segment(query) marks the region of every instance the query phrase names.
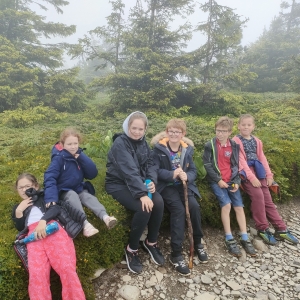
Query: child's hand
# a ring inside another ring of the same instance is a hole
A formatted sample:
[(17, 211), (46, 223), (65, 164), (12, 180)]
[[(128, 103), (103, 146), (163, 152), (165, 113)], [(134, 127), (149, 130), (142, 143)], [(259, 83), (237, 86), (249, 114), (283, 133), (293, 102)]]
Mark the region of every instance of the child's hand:
[(36, 228), (35, 229), (37, 239), (42, 239), (46, 237), (46, 230), (45, 232), (46, 225), (46, 221), (44, 220), (40, 220)]
[(28, 207), (33, 205), (31, 197), (30, 197), (26, 199), (25, 199), (17, 206), (16, 211), (16, 216), (17, 218), (21, 218), (23, 215), (24, 210)]
[(257, 178), (253, 180), (252, 179), (251, 184), (255, 187), (261, 187), (261, 183)]
[(234, 188), (230, 191), (234, 193), (235, 192), (238, 190), (239, 186), (238, 184), (234, 184)]
[(151, 181), (147, 186), (148, 191), (152, 194), (154, 193), (156, 189), (155, 188), (155, 184)]
[(152, 211), (153, 206), (153, 202), (148, 196), (144, 196), (140, 198), (140, 200), (142, 203), (142, 209), (144, 212), (146, 208), (147, 212), (148, 212)]
[(267, 181), (267, 186), (272, 186), (274, 179), (272, 178), (268, 178), (266, 179)]
[(179, 173), (179, 178), (183, 181), (187, 181), (187, 174), (183, 171)]
[(180, 168), (175, 169), (173, 173), (173, 179), (176, 179), (179, 175), (182, 171), (183, 172), (182, 168), (178, 167)]
[(228, 188), (228, 185), (225, 181), (221, 180), (218, 182), (219, 187), (222, 188)]

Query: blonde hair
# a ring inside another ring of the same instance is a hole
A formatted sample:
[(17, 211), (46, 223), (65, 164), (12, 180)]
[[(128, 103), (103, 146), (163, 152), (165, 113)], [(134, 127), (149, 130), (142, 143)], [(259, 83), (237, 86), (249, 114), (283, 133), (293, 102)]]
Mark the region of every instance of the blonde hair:
[(249, 118), (251, 118), (254, 124), (255, 122), (255, 120), (253, 116), (249, 114), (243, 114), (239, 117), (238, 124), (240, 124), (242, 120)]
[(66, 138), (70, 136), (74, 136), (78, 138), (78, 140), (79, 144), (82, 140), (82, 136), (79, 131), (74, 128), (70, 127), (62, 131), (61, 135), (60, 136), (60, 142), (63, 146), (64, 145)]
[(16, 183), (15, 181), (15, 186), (17, 189), (18, 183), (19, 181), (24, 178), (28, 179), (35, 187), (38, 187), (39, 185), (37, 180), (35, 176), (29, 173), (24, 173), (20, 174), (17, 178)]
[(133, 113), (130, 117), (128, 121), (128, 128), (130, 127), (134, 120), (139, 119), (140, 119), (144, 122), (145, 128), (146, 129), (148, 125), (148, 120), (145, 114), (141, 112), (137, 112)]
[(233, 120), (226, 116), (222, 116), (224, 117), (219, 118), (217, 122), (215, 124), (215, 130), (218, 126), (222, 127), (224, 127), (228, 128), (229, 131), (232, 131), (233, 127)]
[(183, 131), (181, 132), (186, 132), (186, 128), (187, 128), (185, 121), (182, 119), (173, 119), (169, 120), (166, 126), (166, 131), (171, 128), (174, 127), (172, 128), (177, 128), (181, 130)]

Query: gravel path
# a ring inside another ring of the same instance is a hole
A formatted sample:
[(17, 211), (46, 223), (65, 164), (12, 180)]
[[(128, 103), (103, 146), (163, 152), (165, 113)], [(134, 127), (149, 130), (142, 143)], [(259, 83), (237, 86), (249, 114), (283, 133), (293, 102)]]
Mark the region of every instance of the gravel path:
[[(190, 276), (184, 277), (175, 271), (172, 265), (168, 261), (163, 267), (159, 267), (150, 261), (149, 255), (142, 250), (139, 251), (144, 268), (142, 274), (136, 275), (128, 271), (124, 260), (110, 269), (104, 271), (94, 282), (96, 293), (96, 299), (107, 299), (128, 300), (149, 299), (154, 300), (158, 299), (177, 300), (181, 299), (194, 300), (241, 299), (289, 300), (300, 299), (300, 245), (295, 246), (285, 242), (280, 242), (278, 246), (267, 246), (256, 236), (256, 232), (250, 220), (249, 231), (259, 255), (255, 258), (248, 257), (242, 248), (243, 256), (238, 259), (230, 255), (226, 250), (223, 239), (223, 231), (205, 227), (205, 244), (209, 257), (209, 263), (201, 264), (196, 256), (194, 260), (194, 266)], [(296, 200), (287, 204), (278, 206), (279, 211), (291, 230), (300, 238), (300, 200)], [(166, 229), (160, 236), (159, 241), (160, 248), (166, 257), (170, 254), (170, 244), (169, 233)], [(183, 248), (188, 250), (187, 240)], [(186, 261), (189, 254), (185, 253)]]

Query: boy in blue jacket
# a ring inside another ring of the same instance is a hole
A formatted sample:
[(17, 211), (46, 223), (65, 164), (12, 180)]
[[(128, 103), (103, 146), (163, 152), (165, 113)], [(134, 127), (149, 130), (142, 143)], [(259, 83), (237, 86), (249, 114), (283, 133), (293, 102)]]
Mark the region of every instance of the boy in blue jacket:
[(180, 119), (172, 119), (167, 123), (165, 132), (160, 133), (152, 139), (151, 143), (155, 145), (153, 151), (153, 159), (157, 169), (158, 177), (157, 191), (162, 195), (165, 205), (170, 213), (171, 237), (171, 251), (170, 262), (174, 265), (176, 270), (183, 275), (189, 275), (190, 271), (184, 260), (182, 253), (182, 245), (184, 240), (185, 222), (185, 211), (183, 186), (182, 181), (187, 181), (189, 208), (192, 226), (195, 250), (201, 263), (205, 263), (209, 260), (201, 242), (203, 235), (201, 228), (201, 222), (200, 207), (195, 197), (196, 196), (200, 197), (200, 194), (196, 186), (195, 181), (197, 175), (197, 171), (192, 158), (193, 152), (193, 142), (185, 137), (186, 131), (186, 125), (184, 121)]
[[(52, 150), (51, 162), (44, 175), (45, 196), (44, 199), (47, 206), (49, 206), (52, 202), (54, 204), (60, 200), (69, 202), (73, 206), (84, 213), (82, 205), (86, 206), (94, 212), (99, 218), (103, 220), (109, 229), (114, 227), (116, 223), (116, 219), (112, 216), (109, 217), (104, 207), (94, 195), (94, 190), (91, 184), (84, 182), (84, 178), (90, 180), (96, 177), (98, 173), (95, 163), (79, 148), (79, 143), (81, 140), (81, 136), (79, 132), (72, 128), (67, 128), (61, 133), (60, 142), (56, 143)], [(86, 220), (84, 224), (83, 235), (89, 237), (99, 232), (95, 227)]]

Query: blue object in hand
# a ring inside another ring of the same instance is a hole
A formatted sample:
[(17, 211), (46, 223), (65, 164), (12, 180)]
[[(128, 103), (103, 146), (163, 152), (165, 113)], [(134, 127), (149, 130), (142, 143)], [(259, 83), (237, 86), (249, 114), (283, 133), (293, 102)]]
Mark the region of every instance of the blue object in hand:
[[(53, 222), (49, 224), (48, 223), (45, 229), (46, 233), (47, 236), (52, 234), (58, 231), (59, 229), (58, 223), (57, 222)], [(23, 239), (18, 241), (19, 243), (24, 244), (29, 244), (27, 243), (32, 242), (38, 240), (36, 237), (36, 232), (32, 232), (32, 233)]]
[(150, 179), (146, 179), (145, 181), (146, 187), (148, 190), (148, 196), (152, 201), (152, 194), (150, 193), (148, 185), (152, 182), (151, 181)]

